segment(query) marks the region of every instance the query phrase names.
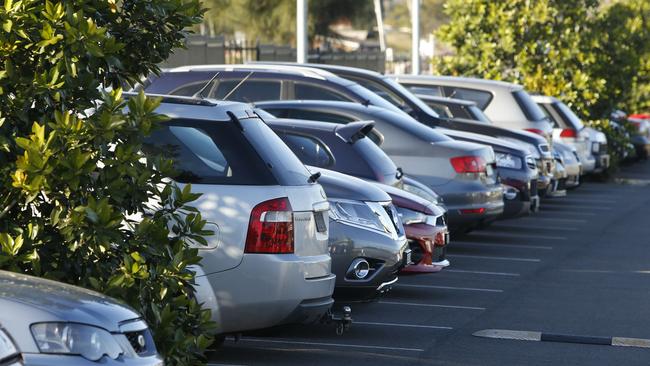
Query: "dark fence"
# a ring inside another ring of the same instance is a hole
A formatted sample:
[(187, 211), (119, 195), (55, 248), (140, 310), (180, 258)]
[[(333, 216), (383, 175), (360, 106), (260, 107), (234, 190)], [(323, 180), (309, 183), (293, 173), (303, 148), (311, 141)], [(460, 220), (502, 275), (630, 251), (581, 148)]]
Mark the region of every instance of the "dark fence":
[[(237, 64), (255, 61), (282, 61), (291, 62), (296, 60), (296, 50), (289, 46), (283, 46), (264, 44), (248, 41), (234, 41), (226, 40), (222, 37), (190, 36), (186, 42), (186, 49), (177, 49), (170, 58), (160, 65), (164, 68), (168, 68), (188, 65), (211, 64)], [(382, 73), (386, 71), (392, 71), (392, 67), (388, 70), (385, 55), (380, 51), (364, 50), (352, 52), (327, 52), (316, 49), (309, 52), (308, 58), (309, 62), (315, 63), (332, 64), (356, 67), (377, 71)]]

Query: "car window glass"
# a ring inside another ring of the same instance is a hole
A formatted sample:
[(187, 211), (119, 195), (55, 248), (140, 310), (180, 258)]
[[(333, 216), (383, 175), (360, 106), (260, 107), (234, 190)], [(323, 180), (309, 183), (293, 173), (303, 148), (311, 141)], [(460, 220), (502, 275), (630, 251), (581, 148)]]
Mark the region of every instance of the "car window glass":
[(396, 106), (402, 108), (406, 107), (406, 102), (401, 98), (397, 95), (385, 87), (373, 81), (361, 78), (357, 78), (352, 76), (347, 76), (345, 77), (356, 82), (362, 86), (368, 89), (386, 100)]
[(208, 80), (203, 80), (203, 81), (191, 83), (192, 84), (186, 84), (174, 90), (169, 93), (170, 95), (189, 96), (193, 96), (203, 88), (204, 88), (204, 95), (208, 94), (208, 91), (211, 90), (215, 83), (216, 82), (212, 82), (209, 86), (205, 87), (205, 85), (210, 81)]
[(346, 97), (340, 93), (325, 87), (314, 84), (295, 82), (295, 98), (299, 100), (319, 100), (342, 101), (352, 101), (351, 99)]
[(428, 104), (430, 108), (431, 108), (442, 117), (447, 118), (451, 118), (455, 117), (452, 113), (449, 107), (443, 104), (441, 104), (434, 102), (429, 102)]
[(174, 167), (178, 174), (175, 178), (178, 182), (185, 183), (248, 185), (266, 185), (275, 184), (273, 177), (263, 161), (239, 130), (230, 123), (221, 123), (185, 120), (173, 120), (154, 131), (145, 141), (143, 152), (151, 154), (160, 154), (173, 160)]
[(472, 101), (476, 103), (478, 107), (483, 110), (487, 107), (490, 102), (492, 98), (492, 93), (485, 91), (472, 89), (456, 87), (444, 87), (445, 96), (450, 98), (466, 100)]
[(350, 117), (334, 113), (330, 113), (321, 111), (317, 111), (298, 109), (288, 111), (288, 118), (293, 118), (298, 119), (318, 121), (324, 122), (328, 122), (340, 124), (346, 124), (357, 119)]
[(570, 124), (574, 128), (577, 130), (581, 130), (584, 126), (582, 122), (578, 116), (565, 104), (560, 102), (561, 103), (556, 103), (556, 105), (560, 111), (566, 118)]
[(244, 79), (231, 79), (229, 80), (219, 80), (218, 84), (209, 96), (212, 98), (222, 100), (229, 94), (228, 100), (247, 102), (268, 101), (279, 100), (281, 95), (281, 81), (275, 80), (263, 80), (247, 79), (233, 91), (233, 89)]
[(560, 127), (560, 126), (557, 120), (551, 113), (549, 109), (550, 107), (551, 109), (550, 105), (540, 104), (540, 107), (542, 111), (549, 120), (552, 123), (553, 127), (557, 128)]
[(327, 149), (327, 147), (314, 138), (303, 135), (287, 133), (280, 133), (279, 136), (296, 155), (300, 159), (303, 164), (317, 167), (326, 168), (332, 165), (333, 161)]
[(512, 94), (518, 104), (528, 119), (532, 121), (539, 121), (546, 120), (546, 116), (539, 106), (534, 102), (528, 93), (525, 90), (521, 89), (512, 92)]
[(440, 97), (444, 96), (442, 91), (440, 87), (438, 86), (419, 86), (407, 84), (404, 84), (412, 93), (418, 95), (418, 94), (422, 95), (435, 96)]

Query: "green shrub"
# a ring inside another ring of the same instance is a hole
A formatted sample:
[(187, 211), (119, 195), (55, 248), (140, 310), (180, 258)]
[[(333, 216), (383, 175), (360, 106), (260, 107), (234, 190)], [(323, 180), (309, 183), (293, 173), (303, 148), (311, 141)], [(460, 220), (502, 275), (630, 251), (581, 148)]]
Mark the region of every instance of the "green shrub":
[[(0, 8), (0, 148), (0, 268), (32, 274), (94, 289), (123, 300), (141, 312), (152, 328), (158, 347), (168, 365), (201, 365), (203, 352), (210, 342), (210, 313), (199, 306), (193, 298), (194, 273), (189, 268), (199, 262), (198, 250), (189, 248), (189, 241), (205, 243), (204, 221), (199, 213), (187, 205), (197, 198), (186, 185), (183, 189), (165, 183), (164, 179), (172, 174), (170, 162), (154, 157), (143, 158), (140, 152), (143, 139), (164, 118), (154, 113), (159, 102), (140, 96), (129, 100), (127, 113), (118, 87), (158, 69), (155, 65), (168, 57), (172, 49), (182, 45), (185, 28), (199, 22), (202, 13), (197, 0), (87, 0), (54, 2), (38, 0), (6, 1)], [(147, 202), (159, 202), (163, 208), (153, 210), (147, 208)], [(112, 87), (116, 90), (107, 94), (101, 92), (100, 86)]]
[(608, 146), (608, 152), (610, 156), (610, 167), (608, 173), (615, 172), (619, 167), (625, 156), (634, 154), (634, 149), (631, 145), (631, 141), (629, 137), (633, 132), (628, 125), (624, 124), (619, 128), (615, 128), (609, 120), (606, 119), (600, 120), (589, 121), (584, 124), (602, 132), (606, 135)]

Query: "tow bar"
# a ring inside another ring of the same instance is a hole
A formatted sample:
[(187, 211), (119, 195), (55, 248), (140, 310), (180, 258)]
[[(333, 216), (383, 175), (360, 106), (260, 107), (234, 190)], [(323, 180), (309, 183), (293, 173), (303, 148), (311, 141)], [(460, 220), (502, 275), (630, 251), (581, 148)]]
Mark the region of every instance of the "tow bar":
[(342, 313), (337, 313), (330, 310), (327, 314), (323, 323), (330, 324), (334, 323), (336, 327), (336, 334), (340, 336), (345, 332), (349, 330), (351, 326), (353, 321), (351, 315), (352, 309), (348, 306), (343, 306)]

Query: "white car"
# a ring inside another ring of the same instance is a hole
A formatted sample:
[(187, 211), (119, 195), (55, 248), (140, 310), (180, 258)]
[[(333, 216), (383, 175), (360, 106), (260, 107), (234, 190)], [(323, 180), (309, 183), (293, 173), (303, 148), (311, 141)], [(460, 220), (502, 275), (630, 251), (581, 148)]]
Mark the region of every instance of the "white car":
[(178, 174), (174, 179), (180, 184), (192, 183), (192, 192), (203, 194), (192, 205), (198, 209), (215, 235), (206, 237), (208, 246), (199, 246), (202, 259), (197, 278), (197, 299), (210, 309), (220, 335), (275, 326), (284, 323), (317, 321), (330, 310), (335, 282), (328, 247), (328, 216), (329, 204), (322, 188), (301, 162), (247, 104), (178, 97), (165, 97), (157, 112), (169, 116), (170, 120), (152, 133), (144, 147), (145, 152), (158, 152), (172, 158)]
[(419, 75), (398, 75), (400, 76), (391, 76), (415, 94), (447, 97), (474, 101), (495, 125), (506, 128), (517, 129), (522, 129), (542, 135), (550, 141), (552, 126), (547, 117), (522, 86), (517, 84), (507, 82), (475, 78)]

